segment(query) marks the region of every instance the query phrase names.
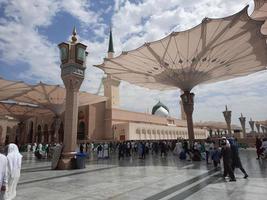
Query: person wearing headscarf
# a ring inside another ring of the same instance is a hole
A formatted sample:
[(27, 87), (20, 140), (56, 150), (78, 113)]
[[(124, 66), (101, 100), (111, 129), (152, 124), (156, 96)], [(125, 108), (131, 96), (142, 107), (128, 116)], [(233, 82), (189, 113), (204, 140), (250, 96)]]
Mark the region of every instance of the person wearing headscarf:
[(224, 179), (228, 174), (230, 178), (230, 181), (236, 181), (235, 175), (234, 175), (232, 167), (233, 158), (232, 157), (232, 152), (229, 141), (224, 137), (223, 136), (221, 144), (222, 146), (221, 155), (223, 159), (224, 172), (223, 175)]
[(5, 200), (5, 195), (7, 187), (8, 182), (7, 169), (7, 160), (6, 156), (0, 153), (0, 200)]
[(22, 155), (19, 152), (18, 148), (16, 144), (11, 143), (11, 144), (8, 145), (7, 163), (8, 169), (8, 183), (7, 196), (7, 200), (11, 200), (15, 198), (16, 196), (16, 189), (18, 181), (19, 181), (21, 168), (22, 159)]

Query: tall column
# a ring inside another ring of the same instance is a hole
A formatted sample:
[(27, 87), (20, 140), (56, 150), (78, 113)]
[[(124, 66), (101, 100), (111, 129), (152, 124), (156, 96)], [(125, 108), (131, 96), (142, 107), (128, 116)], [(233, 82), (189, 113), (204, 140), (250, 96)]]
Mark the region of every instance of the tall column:
[(58, 135), (59, 137), (59, 132), (61, 121), (60, 117), (58, 116), (56, 116), (54, 120), (54, 130), (52, 142), (53, 141), (54, 143), (58, 143), (59, 142), (59, 138)]
[(77, 133), (78, 111), (78, 95), (80, 87), (84, 79), (85, 72), (86, 66), (86, 60), (87, 52), (85, 51), (87, 47), (81, 43), (77, 43), (76, 33), (76, 29), (74, 27), (70, 43), (62, 43), (58, 45), (60, 49), (61, 57), (61, 77), (64, 83), (66, 90), (66, 96), (64, 126), (64, 132), (63, 151), (58, 167), (60, 169), (72, 169), (73, 167), (71, 161), (75, 154), (76, 154), (75, 150), (77, 145)]
[(230, 112), (227, 108), (227, 104), (226, 106), (226, 110), (224, 111), (223, 112), (224, 117), (227, 125), (227, 128), (229, 136), (232, 136), (231, 125), (231, 110)]
[(3, 117), (0, 116), (0, 152), (2, 148), (3, 151), (2, 147), (3, 148), (4, 148), (6, 140), (7, 130), (7, 119)]
[(255, 131), (254, 132), (254, 127), (255, 121), (251, 120), (253, 119), (251, 117), (249, 123), (251, 128), (251, 132), (254, 133)]
[(64, 153), (67, 154), (74, 152), (75, 152), (77, 140), (77, 132), (78, 112), (78, 93), (82, 80), (73, 78), (75, 79), (63, 79), (65, 87), (66, 87), (66, 106), (65, 113), (64, 134)]
[(256, 125), (257, 133), (260, 133), (260, 124), (256, 122), (255, 125)]
[(26, 128), (26, 126), (24, 122), (20, 122), (18, 123), (19, 133), (19, 138), (18, 136), (19, 140), (19, 144), (24, 144), (25, 142)]
[[(182, 120), (186, 120), (186, 113), (185, 113), (182, 101), (181, 99), (179, 103), (180, 104), (181, 118)], [(180, 91), (181, 95), (183, 92), (181, 89)]]
[(241, 125), (244, 138), (245, 136), (246, 138), (246, 126), (245, 128), (246, 124), (246, 117), (243, 117), (242, 113), (241, 112), (241, 117), (239, 117), (239, 118)]
[(180, 96), (182, 100), (184, 110), (186, 114), (187, 124), (189, 140), (191, 142), (195, 139), (194, 135), (193, 122), (193, 117), (194, 103), (194, 93), (190, 93), (190, 91), (184, 91), (184, 93)]
[(265, 128), (262, 124), (261, 126), (262, 131), (263, 135), (265, 132)]

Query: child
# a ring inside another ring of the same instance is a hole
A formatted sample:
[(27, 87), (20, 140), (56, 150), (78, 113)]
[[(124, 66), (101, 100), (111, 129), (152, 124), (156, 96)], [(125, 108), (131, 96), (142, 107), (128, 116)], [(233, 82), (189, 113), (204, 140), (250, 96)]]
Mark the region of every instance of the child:
[(213, 162), (215, 168), (217, 168), (219, 163), (220, 163), (221, 154), (220, 151), (217, 146), (214, 146), (214, 147), (211, 153), (211, 158)]

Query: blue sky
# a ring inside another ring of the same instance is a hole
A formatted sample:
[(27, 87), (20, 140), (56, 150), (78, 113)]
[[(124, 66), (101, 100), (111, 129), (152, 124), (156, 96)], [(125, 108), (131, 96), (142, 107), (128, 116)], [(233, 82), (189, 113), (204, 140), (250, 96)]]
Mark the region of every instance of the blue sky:
[[(88, 45), (89, 56), (87, 65), (86, 78), (81, 89), (95, 94), (104, 72), (91, 66), (94, 64), (99, 64), (106, 55), (108, 40), (109, 25), (112, 24), (115, 50), (117, 56), (123, 50), (130, 50), (139, 46), (145, 42), (160, 39), (172, 31), (178, 31), (187, 29), (199, 24), (204, 17), (223, 17), (239, 12), (245, 5), (250, 4), (250, 13), (253, 9), (253, 0), (169, 0), (167, 4), (165, 0), (72, 0), (0, 0), (0, 76), (7, 79), (16, 80), (22, 80), (28, 83), (36, 83), (40, 81), (56, 84), (62, 84), (60, 77), (60, 71), (57, 44), (68, 40), (74, 25), (77, 29), (80, 41)], [(242, 111), (244, 116), (251, 117), (256, 120), (263, 120), (267, 118), (267, 107), (266, 103), (267, 91), (267, 75), (265, 71), (257, 74), (220, 83), (199, 86), (194, 89), (196, 96), (196, 102), (194, 116), (195, 121), (223, 121), (222, 112), (226, 103), (233, 110), (233, 122), (238, 123), (238, 117)], [(121, 108), (142, 112), (152, 109), (159, 99), (170, 108), (172, 116), (179, 117), (180, 113), (179, 104), (179, 90), (162, 92), (142, 88), (123, 82), (120, 87), (121, 99)], [(137, 100), (143, 99), (142, 104)]]

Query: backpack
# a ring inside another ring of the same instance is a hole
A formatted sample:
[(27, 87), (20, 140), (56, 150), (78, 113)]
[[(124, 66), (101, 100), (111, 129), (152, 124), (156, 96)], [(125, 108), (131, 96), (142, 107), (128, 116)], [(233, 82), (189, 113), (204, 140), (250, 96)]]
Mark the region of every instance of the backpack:
[(179, 157), (181, 160), (185, 160), (186, 158), (186, 153), (183, 151), (182, 151), (179, 156)]

